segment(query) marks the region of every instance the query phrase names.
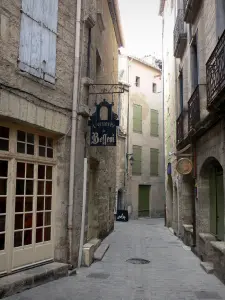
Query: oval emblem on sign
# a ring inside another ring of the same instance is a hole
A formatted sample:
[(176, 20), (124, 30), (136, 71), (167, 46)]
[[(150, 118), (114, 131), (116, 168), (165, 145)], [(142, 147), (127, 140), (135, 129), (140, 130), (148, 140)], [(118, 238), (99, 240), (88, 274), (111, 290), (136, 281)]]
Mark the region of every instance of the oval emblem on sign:
[(182, 175), (186, 175), (190, 174), (193, 168), (192, 161), (190, 159), (184, 158), (182, 158), (178, 160), (176, 167), (177, 172), (181, 174)]

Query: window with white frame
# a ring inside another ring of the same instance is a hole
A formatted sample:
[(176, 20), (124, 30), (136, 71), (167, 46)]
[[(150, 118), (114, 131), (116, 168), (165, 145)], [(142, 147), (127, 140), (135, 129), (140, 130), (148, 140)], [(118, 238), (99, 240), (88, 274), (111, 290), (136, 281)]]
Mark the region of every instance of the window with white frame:
[(42, 0), (36, 1), (26, 0), (22, 0), (21, 28), (20, 37), (19, 64), (19, 68), (22, 70), (51, 83), (55, 83), (56, 63), (56, 50), (57, 28), (58, 0)]
[[(10, 128), (4, 125), (0, 127), (0, 254), (4, 251), (7, 255), (11, 255), (14, 250), (13, 258), (14, 257), (15, 266), (12, 265), (12, 269), (20, 263), (21, 256), (20, 252), (29, 248), (33, 251), (34, 263), (36, 259), (35, 253), (38, 253), (38, 260), (52, 259), (51, 254), (43, 250), (43, 258), (37, 251), (36, 246), (44, 248), (53, 245), (52, 240), (52, 213), (54, 189), (53, 188), (54, 168), (55, 164), (54, 153), (54, 142), (52, 138), (48, 136), (40, 135), (24, 131), (19, 128)], [(6, 241), (8, 237), (13, 240), (12, 248), (8, 248)], [(30, 257), (24, 257), (24, 265), (30, 264)]]

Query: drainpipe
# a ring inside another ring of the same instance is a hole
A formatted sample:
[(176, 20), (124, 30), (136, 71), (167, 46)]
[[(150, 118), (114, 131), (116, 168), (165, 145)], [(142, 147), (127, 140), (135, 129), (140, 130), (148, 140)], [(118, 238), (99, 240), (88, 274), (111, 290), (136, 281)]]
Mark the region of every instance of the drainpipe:
[[(132, 202), (130, 202), (130, 185), (129, 168), (129, 155), (127, 154), (130, 154), (129, 147), (129, 141), (130, 135), (129, 131), (130, 125), (129, 127), (130, 117), (130, 64), (132, 60), (132, 58), (130, 62), (129, 57), (127, 57), (128, 63), (128, 72), (127, 79), (129, 87), (128, 90), (127, 115), (127, 138), (126, 143), (127, 141), (126, 148), (126, 152), (125, 156), (126, 160), (126, 167), (127, 185), (127, 193), (126, 198), (127, 210), (129, 205), (131, 210), (132, 210)], [(128, 197), (129, 195), (129, 199), (128, 201)]]
[(72, 263), (72, 240), (73, 218), (73, 213), (74, 191), (74, 175), (75, 169), (76, 147), (76, 136), (77, 114), (78, 95), (79, 87), (79, 77), (80, 55), (80, 41), (81, 19), (81, 0), (77, 0), (76, 28), (75, 41), (74, 65), (74, 75), (72, 107), (72, 120), (71, 139), (70, 162), (69, 185), (69, 193), (68, 216), (68, 244), (69, 249), (68, 254), (68, 260), (71, 265)]
[(85, 225), (86, 207), (87, 189), (87, 166), (86, 143), (86, 133), (85, 136), (85, 141), (84, 160), (84, 164), (83, 183), (83, 194), (82, 213), (81, 229), (80, 240), (79, 248), (78, 263), (78, 268), (82, 267), (81, 266), (82, 260), (82, 255), (84, 239)]
[[(162, 24), (162, 98), (163, 108), (162, 112), (163, 116), (163, 164), (164, 182), (164, 188), (166, 193), (165, 179), (166, 177), (165, 155), (165, 115), (164, 117), (165, 110), (164, 106), (165, 102), (164, 97), (164, 41), (163, 43), (164, 35), (164, 17), (163, 15)], [(165, 227), (166, 225), (166, 218), (167, 220), (166, 211), (166, 199), (165, 197), (164, 209), (165, 213), (164, 212), (164, 217)], [(166, 198), (166, 194), (165, 192), (165, 196)]]
[(192, 209), (193, 227), (193, 247), (197, 246), (196, 245), (196, 202), (195, 202), (197, 197), (196, 188), (195, 183), (196, 185), (197, 173), (197, 161), (196, 148), (196, 144), (193, 145), (193, 150), (192, 150), (194, 158), (194, 196), (192, 197), (193, 199)]

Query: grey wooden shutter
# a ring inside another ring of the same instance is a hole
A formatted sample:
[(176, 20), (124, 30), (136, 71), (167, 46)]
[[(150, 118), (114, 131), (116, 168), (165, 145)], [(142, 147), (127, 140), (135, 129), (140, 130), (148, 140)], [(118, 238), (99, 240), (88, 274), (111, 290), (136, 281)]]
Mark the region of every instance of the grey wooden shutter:
[(136, 132), (141, 133), (142, 131), (142, 106), (140, 105), (134, 104), (133, 107), (133, 131)]
[(56, 56), (57, 19), (58, 5), (58, 0), (22, 0), (22, 9), (21, 24), (20, 41), (19, 62), (19, 66), (21, 70), (28, 72), (33, 75), (44, 79), (54, 84), (55, 80)]
[(151, 116), (150, 114), (151, 122), (151, 135), (153, 136), (157, 136), (159, 135), (159, 131), (158, 116), (158, 111), (156, 110), (151, 109)]
[(132, 167), (132, 171), (133, 175), (141, 175), (142, 169), (142, 147), (140, 146), (133, 146), (133, 157), (134, 159)]
[(56, 52), (57, 30), (57, 26), (58, 4), (58, 0), (42, 0), (43, 2), (43, 18), (42, 23), (43, 21), (42, 37), (41, 58), (43, 75), (45, 80), (50, 82), (53, 83), (55, 82), (56, 64)]
[(150, 175), (153, 176), (158, 176), (159, 174), (158, 170), (159, 168), (159, 150), (157, 149), (151, 148), (150, 151)]

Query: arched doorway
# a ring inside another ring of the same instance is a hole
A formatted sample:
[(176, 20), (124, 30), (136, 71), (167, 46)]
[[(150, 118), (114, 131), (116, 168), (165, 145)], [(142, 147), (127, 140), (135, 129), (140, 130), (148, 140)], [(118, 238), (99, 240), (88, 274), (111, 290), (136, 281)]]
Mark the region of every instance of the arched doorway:
[(209, 221), (208, 228), (211, 234), (215, 235), (218, 240), (224, 240), (224, 198), (223, 175), (223, 169), (220, 163), (216, 159), (212, 157), (207, 159), (203, 165), (200, 173), (201, 181), (201, 185), (200, 192), (202, 192), (199, 199), (203, 202), (208, 201), (208, 210)]
[(179, 215), (179, 210), (178, 193), (177, 187), (178, 186), (174, 185), (173, 196), (173, 218), (172, 227), (175, 232), (178, 236), (179, 233), (178, 231)]
[(120, 189), (118, 190), (117, 199), (117, 210), (123, 210), (124, 209), (123, 204), (123, 193), (122, 189)]

